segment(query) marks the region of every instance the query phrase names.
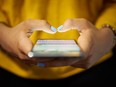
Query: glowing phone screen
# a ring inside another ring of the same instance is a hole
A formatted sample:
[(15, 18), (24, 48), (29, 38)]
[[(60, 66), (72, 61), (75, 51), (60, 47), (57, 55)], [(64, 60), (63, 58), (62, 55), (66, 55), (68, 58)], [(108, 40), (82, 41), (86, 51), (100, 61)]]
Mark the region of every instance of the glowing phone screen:
[(29, 55), (30, 57), (34, 56), (37, 57), (38, 56), (43, 57), (47, 56), (45, 57), (55, 57), (53, 56), (57, 57), (61, 57), (65, 56), (63, 57), (77, 56), (77, 57), (81, 56), (80, 48), (79, 47), (74, 40), (38, 40), (34, 46), (31, 53)]

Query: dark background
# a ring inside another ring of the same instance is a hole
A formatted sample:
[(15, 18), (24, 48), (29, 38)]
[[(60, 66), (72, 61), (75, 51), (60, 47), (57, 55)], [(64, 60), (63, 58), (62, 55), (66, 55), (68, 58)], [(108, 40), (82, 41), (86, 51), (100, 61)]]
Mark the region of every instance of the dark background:
[(26, 79), (16, 76), (13, 74), (1, 68), (0, 69), (0, 87), (7, 87), (5, 86), (14, 87), (18, 87), (16, 86), (25, 87), (35, 87), (33, 86), (41, 87), (39, 86), (48, 87), (84, 87), (82, 86), (87, 87), (92, 87), (90, 86), (95, 87), (116, 87), (116, 71), (115, 73), (116, 67), (116, 49), (113, 50), (114, 53), (113, 57), (100, 64), (89, 69), (84, 72), (81, 73), (64, 79), (56, 80), (36, 80)]

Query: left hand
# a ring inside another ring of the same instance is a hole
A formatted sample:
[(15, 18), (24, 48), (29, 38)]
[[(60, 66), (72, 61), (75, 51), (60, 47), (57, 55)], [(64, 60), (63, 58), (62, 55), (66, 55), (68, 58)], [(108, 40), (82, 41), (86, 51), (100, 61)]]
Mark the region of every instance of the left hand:
[(66, 66), (70, 66), (68, 65), (75, 67), (81, 68), (85, 68), (85, 69), (89, 68), (97, 62), (100, 58), (101, 57), (111, 50), (113, 46), (113, 36), (114, 38), (113, 32), (109, 29), (108, 28), (104, 29), (105, 28), (101, 29), (98, 29), (91, 23), (85, 19), (81, 18), (79, 19), (70, 19), (66, 20), (64, 24), (63, 23), (63, 28), (57, 31), (61, 32), (65, 32), (71, 29), (75, 29), (79, 31), (80, 35), (77, 41), (79, 45), (84, 53), (84, 58), (82, 60), (76, 59), (66, 59), (68, 60), (64, 59), (56, 59), (46, 62), (41, 62), (46, 65), (44, 66), (46, 67), (51, 67)]

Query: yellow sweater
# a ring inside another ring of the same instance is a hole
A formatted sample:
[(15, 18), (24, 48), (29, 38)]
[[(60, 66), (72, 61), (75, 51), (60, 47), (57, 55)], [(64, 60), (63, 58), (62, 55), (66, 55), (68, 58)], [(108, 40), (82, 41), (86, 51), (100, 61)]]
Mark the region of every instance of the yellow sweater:
[[(103, 0), (4, 0), (0, 0), (0, 22), (4, 22), (12, 26), (12, 27), (25, 20), (30, 19), (42, 19), (46, 20), (52, 25), (56, 27), (57, 27), (64, 23), (64, 21), (68, 18), (82, 18), (82, 17), (87, 19), (93, 23), (99, 28), (102, 24), (109, 24), (115, 27), (116, 29), (116, 4), (114, 3), (107, 3), (109, 2), (103, 3)], [(64, 78), (78, 73), (83, 71), (84, 70), (80, 68), (76, 68), (69, 66), (60, 67), (48, 68), (40, 68), (36, 66), (30, 67), (24, 64), (20, 61), (15, 58), (12, 58), (5, 53), (0, 50), (0, 67), (1, 67), (19, 76), (27, 78), (36, 79), (55, 79)], [(44, 32), (36, 33), (35, 33), (31, 36), (31, 40), (34, 42), (36, 39), (43, 38), (49, 39), (50, 38), (55, 39), (59, 38), (64, 39), (75, 39), (78, 37), (78, 33), (75, 31), (69, 31), (65, 33), (56, 33), (55, 35), (51, 35)], [(108, 58), (112, 55), (112, 53), (108, 53), (99, 60), (96, 64), (100, 63)], [(108, 0), (110, 1), (112, 0)]]

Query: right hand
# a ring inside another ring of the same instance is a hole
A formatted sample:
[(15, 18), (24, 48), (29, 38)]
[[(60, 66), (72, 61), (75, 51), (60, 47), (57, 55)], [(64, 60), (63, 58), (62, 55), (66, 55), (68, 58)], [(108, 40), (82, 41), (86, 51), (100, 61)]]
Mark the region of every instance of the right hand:
[(28, 37), (32, 34), (32, 31), (36, 30), (40, 31), (44, 31), (51, 34), (54, 34), (55, 32), (51, 30), (51, 26), (44, 20), (27, 20), (23, 22), (12, 28), (10, 28), (1, 23), (0, 26), (1, 29), (0, 30), (1, 37), (0, 38), (0, 44), (2, 48), (11, 54), (15, 55), (16, 56), (23, 61), (32, 62), (38, 62), (33, 60), (34, 59), (29, 59), (27, 55), (30, 50), (31, 52), (32, 46), (33, 46), (31, 41)]

